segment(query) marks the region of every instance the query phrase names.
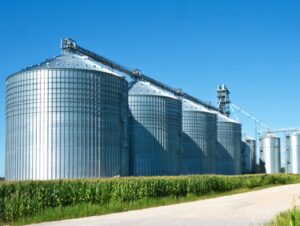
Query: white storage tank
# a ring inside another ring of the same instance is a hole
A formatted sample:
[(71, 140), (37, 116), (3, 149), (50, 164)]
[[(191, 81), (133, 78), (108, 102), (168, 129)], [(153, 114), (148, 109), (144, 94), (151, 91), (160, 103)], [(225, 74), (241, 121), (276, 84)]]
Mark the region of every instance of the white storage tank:
[(262, 149), (260, 158), (263, 165), (264, 171), (268, 174), (280, 173), (281, 165), (280, 145), (280, 138), (275, 135), (276, 134), (271, 133), (267, 133), (263, 138), (261, 141), (262, 143)]
[(300, 174), (300, 134), (299, 132), (295, 132), (291, 134), (290, 133), (289, 146), (289, 154), (290, 154), (289, 158), (290, 162), (290, 173), (295, 174)]

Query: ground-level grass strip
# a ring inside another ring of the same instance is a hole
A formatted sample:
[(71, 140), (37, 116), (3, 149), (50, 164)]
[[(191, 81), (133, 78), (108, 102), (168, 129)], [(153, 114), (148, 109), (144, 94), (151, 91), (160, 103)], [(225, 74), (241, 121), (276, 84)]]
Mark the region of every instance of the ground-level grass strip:
[(126, 203), (119, 201), (108, 203), (103, 205), (87, 204), (80, 204), (72, 206), (64, 207), (53, 208), (45, 210), (33, 216), (29, 217), (24, 217), (11, 224), (16, 226), (37, 223), (72, 219), (93, 216), (97, 216), (114, 213), (123, 212), (142, 209), (183, 203), (202, 200), (220, 197), (237, 194), (260, 190), (277, 186), (275, 185), (269, 185), (265, 186), (251, 189), (248, 188), (238, 189), (228, 192), (220, 193), (216, 194), (212, 193), (204, 196), (188, 195), (184, 197), (168, 197), (158, 198), (144, 199)]
[(266, 226), (300, 226), (300, 207), (295, 207), (290, 210), (286, 212), (279, 214), (273, 222), (266, 224)]

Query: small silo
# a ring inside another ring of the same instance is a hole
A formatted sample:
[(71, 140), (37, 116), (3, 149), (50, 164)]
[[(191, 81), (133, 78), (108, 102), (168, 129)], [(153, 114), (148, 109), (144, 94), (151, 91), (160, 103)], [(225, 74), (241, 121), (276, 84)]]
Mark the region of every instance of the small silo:
[(290, 174), (292, 173), (291, 162), (291, 154), (290, 150), (291, 152), (290, 146), (291, 142), (290, 141), (290, 135), (292, 134), (290, 134), (286, 136), (286, 151), (285, 155), (286, 159), (286, 173)]
[(183, 128), (182, 149), (183, 154), (182, 163), (182, 169), (181, 174), (216, 174), (216, 152), (217, 130), (217, 115), (200, 105), (191, 101), (186, 99), (182, 99), (182, 130)]
[(150, 176), (173, 175), (178, 175), (180, 171), (181, 139), (182, 135), (182, 105), (177, 96), (148, 82), (140, 81), (136, 81), (130, 85), (128, 98), (130, 114), (129, 125), (130, 136), (129, 140), (130, 152), (130, 174), (134, 176)]
[(242, 140), (242, 173), (246, 174), (253, 173), (255, 172), (256, 166), (256, 140), (248, 136), (244, 136)]
[(216, 162), (217, 168), (217, 174), (228, 175), (236, 175), (241, 174), (242, 170), (241, 169), (242, 164), (241, 161), (241, 124), (238, 122), (219, 113), (217, 113), (217, 164)]
[(262, 143), (261, 162), (263, 165), (264, 170), (267, 174), (280, 173), (281, 165), (280, 143), (280, 138), (275, 135), (276, 134), (271, 133), (267, 133), (261, 140)]
[(300, 134), (299, 132), (295, 132), (291, 134), (290, 135), (290, 140), (289, 138), (290, 146), (289, 144), (290, 152), (290, 173), (295, 174), (300, 174)]
[(66, 52), (59, 56), (9, 76), (6, 81), (6, 180), (38, 180), (72, 178), (83, 178), (108, 177), (128, 174), (127, 118), (128, 114), (128, 105), (127, 100), (128, 82), (122, 77), (105, 68), (101, 65), (85, 56), (74, 52)]

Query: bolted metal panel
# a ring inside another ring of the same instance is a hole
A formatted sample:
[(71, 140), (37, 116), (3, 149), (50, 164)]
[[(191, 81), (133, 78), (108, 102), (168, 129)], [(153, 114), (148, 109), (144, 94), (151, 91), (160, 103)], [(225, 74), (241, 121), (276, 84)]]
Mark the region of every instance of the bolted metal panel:
[(222, 115), (218, 113), (217, 132), (217, 174), (232, 175), (236, 175), (241, 174), (241, 125), (233, 120)]
[(263, 172), (266, 172), (267, 174), (280, 173), (281, 164), (280, 145), (280, 138), (271, 133), (267, 133), (265, 136), (261, 141), (262, 150), (261, 152), (260, 161), (262, 164), (263, 168)]
[(286, 138), (286, 154), (285, 152), (286, 156), (286, 173), (290, 174), (292, 173), (291, 162), (291, 149), (290, 147), (291, 143), (290, 139), (290, 135), (287, 135)]
[(209, 111), (201, 106), (186, 99), (183, 99), (182, 102), (183, 106), (182, 119), (183, 139), (182, 150), (183, 152), (182, 167), (181, 174), (216, 174), (216, 152), (217, 130), (217, 118), (216, 114)]
[(181, 102), (176, 96), (158, 88), (147, 82), (138, 81), (133, 84), (129, 90), (129, 100), (130, 118), (129, 122), (130, 136), (130, 174), (136, 176), (172, 175), (179, 175), (181, 147), (182, 115), (181, 110)]
[(289, 155), (290, 163), (290, 173), (295, 174), (300, 174), (300, 134), (299, 132), (295, 132), (291, 134), (290, 135), (289, 143), (290, 153), (290, 157)]
[(245, 174), (249, 173), (253, 173), (255, 172), (256, 164), (256, 141), (252, 138), (248, 137), (244, 137), (242, 143), (242, 173), (246, 173)]
[[(23, 71), (8, 77), (6, 85), (6, 180), (39, 180), (69, 178), (109, 177), (120, 175), (128, 175), (127, 119), (127, 96), (128, 84), (125, 79), (105, 71), (91, 63), (88, 59), (72, 54), (64, 54), (52, 60)], [(81, 69), (86, 66), (86, 70)]]

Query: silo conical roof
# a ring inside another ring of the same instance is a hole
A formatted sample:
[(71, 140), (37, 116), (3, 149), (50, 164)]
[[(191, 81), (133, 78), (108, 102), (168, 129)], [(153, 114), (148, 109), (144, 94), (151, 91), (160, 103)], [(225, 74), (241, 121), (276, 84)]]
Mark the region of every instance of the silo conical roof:
[(246, 135), (243, 137), (243, 141), (249, 140), (254, 141), (256, 140), (252, 137), (248, 135)]
[(203, 106), (194, 102), (184, 98), (183, 100), (182, 98), (182, 110), (185, 111), (197, 111), (201, 112), (214, 113), (212, 112)]
[(228, 122), (232, 123), (241, 124), (241, 123), (235, 120), (224, 115), (219, 112), (215, 111), (212, 111), (217, 114), (218, 123), (219, 122)]
[(51, 59), (48, 59), (41, 63), (26, 68), (21, 71), (22, 72), (29, 70), (33, 70), (54, 69), (76, 69), (87, 70), (103, 72), (112, 74), (118, 76), (120, 76), (107, 67), (96, 61), (95, 61), (87, 56), (78, 53), (72, 52), (66, 52)]
[(300, 136), (300, 132), (298, 131), (291, 133), (290, 136)]
[(151, 82), (141, 81), (137, 81), (132, 84), (129, 90), (129, 95), (141, 95), (158, 96), (162, 96), (171, 98), (176, 99), (178, 99), (178, 97), (172, 93), (165, 90), (150, 83)]
[(265, 135), (265, 138), (278, 138), (278, 136), (273, 133), (269, 132)]

